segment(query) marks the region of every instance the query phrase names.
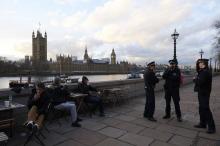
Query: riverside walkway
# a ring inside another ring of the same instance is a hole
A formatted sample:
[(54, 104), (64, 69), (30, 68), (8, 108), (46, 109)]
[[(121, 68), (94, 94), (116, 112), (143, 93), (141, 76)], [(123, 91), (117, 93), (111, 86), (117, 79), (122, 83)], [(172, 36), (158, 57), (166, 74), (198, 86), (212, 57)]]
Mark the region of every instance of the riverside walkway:
[[(205, 129), (197, 129), (192, 126), (197, 124), (199, 120), (197, 94), (193, 92), (193, 84), (187, 85), (181, 88), (180, 92), (181, 100), (181, 107), (183, 118), (183, 122), (177, 122), (172, 102), (172, 118), (168, 120), (162, 119), (165, 107), (164, 92), (156, 92), (156, 105), (155, 118), (159, 121), (155, 122), (151, 122), (142, 117), (143, 113), (145, 101), (145, 97), (141, 97), (132, 100), (120, 106), (106, 109), (107, 116), (103, 118), (104, 117), (93, 116), (92, 118), (88, 117), (83, 117), (82, 126), (82, 128), (74, 128), (70, 127), (70, 120), (62, 119), (62, 124), (60, 127), (57, 123), (53, 123), (48, 126), (50, 133), (43, 131), (47, 138), (44, 141), (47, 146), (148, 146), (146, 145), (155, 146), (206, 146), (216, 146), (220, 145), (220, 76), (218, 76), (213, 78), (213, 84), (210, 104), (216, 125), (217, 132), (214, 134), (206, 134)], [(25, 138), (21, 134), (17, 134), (9, 141), (8, 146), (22, 146)], [(38, 146), (38, 144), (33, 141), (28, 146)]]

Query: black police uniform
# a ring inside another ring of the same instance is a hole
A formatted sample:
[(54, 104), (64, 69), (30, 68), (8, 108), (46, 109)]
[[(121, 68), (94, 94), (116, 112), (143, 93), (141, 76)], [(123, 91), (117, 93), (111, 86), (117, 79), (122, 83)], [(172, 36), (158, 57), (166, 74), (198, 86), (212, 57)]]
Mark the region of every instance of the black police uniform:
[(152, 118), (155, 110), (155, 97), (154, 90), (156, 83), (160, 82), (158, 81), (160, 80), (156, 77), (154, 72), (148, 68), (147, 68), (144, 74), (145, 87), (146, 95), (146, 101), (145, 106), (144, 117), (148, 118)]
[(202, 69), (198, 71), (198, 74), (195, 80), (196, 88), (198, 92), (199, 110), (200, 117), (200, 121), (199, 125), (205, 128), (207, 124), (208, 126), (208, 130), (215, 131), (215, 124), (213, 118), (212, 113), (209, 106), (209, 102), (211, 90), (212, 84), (212, 75), (209, 71), (208, 69)]
[(178, 119), (181, 119), (181, 115), (180, 104), (179, 105), (180, 100), (179, 91), (181, 79), (181, 73), (179, 68), (177, 67), (176, 66), (173, 70), (171, 69), (167, 69), (162, 76), (164, 80), (165, 78), (165, 84), (164, 86), (165, 92), (166, 108), (165, 113), (166, 111), (166, 116), (164, 116), (168, 118), (170, 117), (171, 107), (170, 105), (171, 101), (171, 96), (172, 98), (174, 103), (176, 114)]

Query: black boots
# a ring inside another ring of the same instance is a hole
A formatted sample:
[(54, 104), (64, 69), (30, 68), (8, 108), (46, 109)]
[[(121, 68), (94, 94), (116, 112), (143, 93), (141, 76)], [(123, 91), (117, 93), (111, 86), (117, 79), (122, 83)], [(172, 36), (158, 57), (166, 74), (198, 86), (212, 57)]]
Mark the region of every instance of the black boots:
[(170, 117), (171, 116), (166, 114), (163, 118), (164, 119), (169, 119)]
[(206, 128), (206, 125), (200, 124), (200, 123), (196, 125), (193, 126), (196, 128)]
[(207, 128), (209, 129), (205, 132), (209, 134), (214, 134), (216, 132), (215, 128)]
[(158, 121), (153, 117), (148, 117), (149, 122), (150, 121), (155, 122)]
[[(215, 133), (217, 131), (215, 130), (217, 129), (208, 127), (208, 131), (207, 129), (206, 133), (211, 134)], [(202, 124), (200, 123), (196, 125), (193, 126), (196, 128), (204, 128), (205, 129), (207, 127), (206, 124)]]

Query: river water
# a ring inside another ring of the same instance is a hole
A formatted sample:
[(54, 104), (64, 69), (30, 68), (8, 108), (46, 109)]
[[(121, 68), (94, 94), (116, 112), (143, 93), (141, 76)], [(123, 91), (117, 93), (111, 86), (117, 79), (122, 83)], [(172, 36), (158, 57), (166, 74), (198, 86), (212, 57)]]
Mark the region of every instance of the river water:
[[(115, 74), (113, 75), (87, 75), (88, 78), (90, 82), (94, 82), (107, 81), (119, 80), (123, 80), (127, 79), (128, 75), (126, 74)], [(0, 77), (0, 89), (4, 88), (8, 88), (9, 86), (9, 81), (12, 80), (18, 80), (19, 82), (20, 78), (21, 77)], [(56, 77), (52, 76), (32, 76), (32, 81), (47, 81), (52, 80)], [(69, 76), (72, 78), (79, 78), (79, 81), (81, 81), (82, 75), (75, 75), (73, 76)], [(22, 80), (27, 81), (28, 76), (24, 76), (23, 75)]]

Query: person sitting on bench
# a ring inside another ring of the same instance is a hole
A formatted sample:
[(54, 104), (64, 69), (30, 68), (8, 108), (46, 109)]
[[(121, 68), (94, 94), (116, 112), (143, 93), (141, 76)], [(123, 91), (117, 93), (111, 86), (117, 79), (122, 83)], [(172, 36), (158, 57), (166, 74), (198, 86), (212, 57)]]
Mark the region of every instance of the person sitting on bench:
[(85, 97), (84, 101), (88, 103), (94, 104), (96, 109), (96, 107), (99, 107), (100, 116), (102, 117), (105, 116), (104, 111), (102, 100), (99, 96), (95, 95), (93, 95), (92, 96), (91, 91), (96, 92), (97, 92), (96, 88), (95, 88), (90, 85), (89, 86), (89, 81), (87, 77), (85, 76), (82, 77), (82, 82), (78, 84), (78, 92), (85, 94), (87, 94), (89, 95)]
[(49, 102), (49, 97), (45, 90), (45, 85), (42, 83), (38, 83), (34, 89), (33, 88), (32, 93), (28, 100), (28, 104), (27, 105), (29, 110), (27, 118), (27, 122), (25, 124), (26, 127), (34, 132), (38, 131), (42, 126), (43, 120), (44, 122), (45, 115), (47, 111)]
[(82, 120), (78, 118), (77, 117), (76, 106), (74, 102), (70, 101), (67, 100), (67, 97), (69, 97), (69, 93), (68, 93), (67, 89), (66, 89), (61, 85), (60, 84), (60, 78), (55, 78), (54, 83), (52, 87), (53, 89), (52, 102), (55, 109), (64, 110), (65, 110), (69, 111), (71, 115), (71, 120), (72, 122), (71, 126), (74, 127), (81, 127), (81, 126), (78, 122)]

